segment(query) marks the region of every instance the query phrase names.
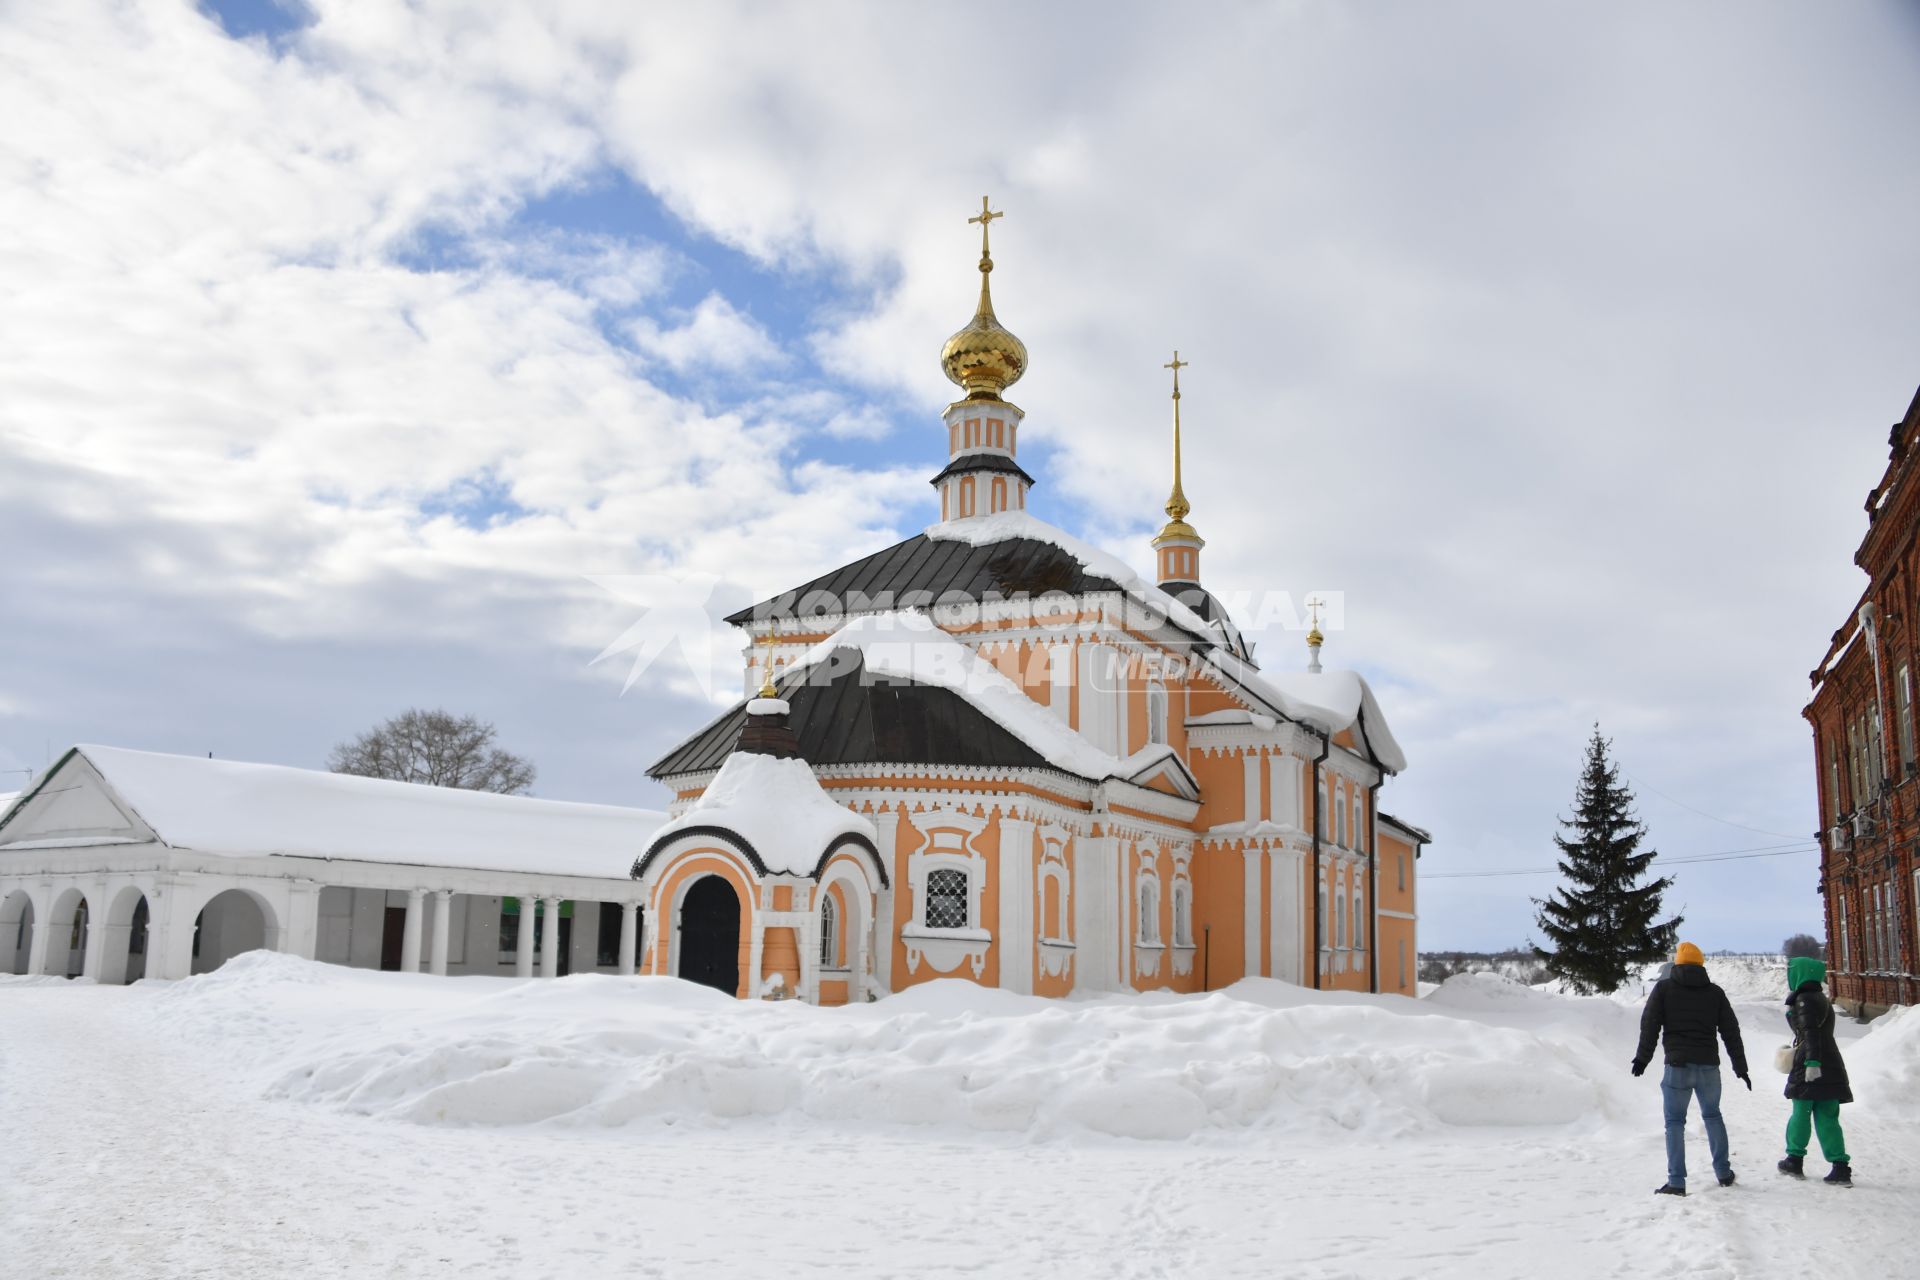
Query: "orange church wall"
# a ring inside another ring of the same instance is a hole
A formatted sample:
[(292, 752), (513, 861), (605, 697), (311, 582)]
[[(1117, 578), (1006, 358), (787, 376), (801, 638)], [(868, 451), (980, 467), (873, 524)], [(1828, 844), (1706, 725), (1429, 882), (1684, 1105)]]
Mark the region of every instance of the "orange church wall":
[(842, 1006), (849, 1002), (849, 985), (846, 981), (822, 979), (819, 985), (819, 1004), (824, 1007)]
[(1196, 954), (1195, 972), (1208, 989), (1219, 989), (1248, 973), (1244, 917), (1244, 859), (1238, 848), (1209, 847), (1195, 851), (1190, 868), (1196, 892), (1195, 922), (1196, 940), (1203, 949)]
[(1201, 807), (1195, 819), (1195, 829), (1204, 831), (1216, 826), (1241, 820), (1244, 812), (1245, 798), (1244, 768), (1240, 755), (1224, 753), (1196, 755), (1186, 761), (1194, 775), (1201, 791)]

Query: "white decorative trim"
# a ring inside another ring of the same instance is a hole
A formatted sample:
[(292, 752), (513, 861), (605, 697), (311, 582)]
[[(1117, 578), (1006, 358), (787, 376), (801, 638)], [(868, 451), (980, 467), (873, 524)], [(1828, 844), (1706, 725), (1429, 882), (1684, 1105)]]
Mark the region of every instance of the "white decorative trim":
[(1035, 824), (1027, 820), (1004, 816), (999, 819), (999, 934), (1005, 944), (1000, 953), (1000, 987), (1024, 994), (1033, 993), (1036, 884), (1034, 862)]
[(1047, 977), (1059, 977), (1065, 975), (1071, 968), (1076, 947), (1072, 941), (1042, 937), (1039, 942), (1040, 971)]
[(1243, 851), (1244, 865), (1243, 903), (1244, 911), (1243, 976), (1263, 976), (1266, 972), (1262, 954), (1260, 923), (1261, 911), (1261, 851), (1250, 848)]
[(1191, 975), (1194, 957), (1197, 947), (1193, 944), (1176, 944), (1171, 949), (1173, 957), (1172, 970), (1174, 976), (1181, 977)]
[(912, 922), (902, 928), (901, 935), (906, 947), (909, 973), (917, 972), (923, 960), (934, 973), (951, 974), (964, 962), (970, 962), (975, 980), (983, 975), (986, 956), (992, 944), (992, 933), (983, 929), (932, 929)]
[(1158, 977), (1162, 956), (1166, 949), (1163, 944), (1136, 941), (1133, 945), (1134, 968), (1137, 975), (1144, 978)]

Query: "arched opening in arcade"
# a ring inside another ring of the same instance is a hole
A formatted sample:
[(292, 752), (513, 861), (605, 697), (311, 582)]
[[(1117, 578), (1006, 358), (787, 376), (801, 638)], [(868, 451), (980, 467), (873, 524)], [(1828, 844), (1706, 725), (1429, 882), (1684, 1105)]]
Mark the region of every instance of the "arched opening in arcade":
[(55, 976), (78, 977), (85, 975), (86, 951), (91, 923), (89, 905), (82, 891), (76, 888), (68, 888), (56, 897), (48, 915), (50, 934), (42, 971)]
[(19, 976), (28, 972), (35, 919), (34, 909), (31, 898), (25, 890), (14, 890), (0, 902), (0, 971)]
[(211, 972), (243, 952), (278, 946), (279, 927), (270, 907), (255, 895), (243, 890), (233, 889), (221, 892), (210, 900), (196, 918), (192, 943), (190, 973), (197, 974)]
[(138, 886), (126, 886), (114, 896), (106, 912), (104, 945), (101, 950), (100, 971), (95, 977), (99, 983), (112, 985), (130, 984), (146, 976), (150, 906), (145, 894)]

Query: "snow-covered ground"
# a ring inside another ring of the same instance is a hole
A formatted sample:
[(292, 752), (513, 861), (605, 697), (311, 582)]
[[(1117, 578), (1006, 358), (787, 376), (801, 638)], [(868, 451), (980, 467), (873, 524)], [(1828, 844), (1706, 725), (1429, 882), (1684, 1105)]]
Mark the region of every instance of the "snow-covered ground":
[(1757, 963), (1715, 970), (1740, 1005), (1757, 1091), (1732, 1084), (1725, 1101), (1740, 1184), (1713, 1187), (1697, 1118), (1690, 1150), (1692, 1195), (1680, 1202), (1650, 1195), (1664, 1175), (1657, 1083), (1629, 1077), (1638, 999), (1572, 999), (1483, 974), (1455, 978), (1423, 1001), (1313, 993), (1259, 980), (1204, 997), (1121, 997), (1053, 1003), (941, 982), (856, 1009), (737, 1002), (669, 980), (582, 975), (553, 982), (368, 973), (255, 952), (199, 979), (122, 988), (0, 977), (0, 1275), (269, 1276), (933, 1274), (1123, 1276), (1905, 1276), (1915, 1272), (1909, 1224), (1920, 1201), (1920, 1012), (1842, 1028), (1859, 1102), (1843, 1113), (1860, 1184), (1848, 1191), (1773, 1174), (1786, 1107), (1768, 1060), (1784, 1034), (1773, 976)]

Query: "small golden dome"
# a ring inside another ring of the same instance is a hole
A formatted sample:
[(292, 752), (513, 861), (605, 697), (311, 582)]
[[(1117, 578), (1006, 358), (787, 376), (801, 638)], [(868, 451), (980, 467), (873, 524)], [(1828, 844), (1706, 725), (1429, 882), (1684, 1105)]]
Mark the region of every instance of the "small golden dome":
[(1023, 341), (999, 323), (993, 314), (983, 281), (983, 291), (980, 309), (971, 323), (948, 339), (941, 352), (942, 369), (950, 380), (965, 389), (970, 399), (996, 398), (1024, 374), (1029, 358)]
[(993, 266), (987, 234), (991, 221), (1004, 215), (989, 209), (987, 199), (983, 197), (981, 214), (968, 220), (982, 225), (981, 290), (975, 316), (967, 326), (950, 337), (942, 348), (941, 363), (947, 377), (967, 392), (967, 399), (995, 399), (1025, 373), (1029, 357), (1024, 343), (997, 320), (992, 307), (989, 283)]
[(1325, 638), (1316, 626), (1308, 634), (1307, 639), (1307, 643), (1310, 648), (1318, 648), (1322, 646)]

